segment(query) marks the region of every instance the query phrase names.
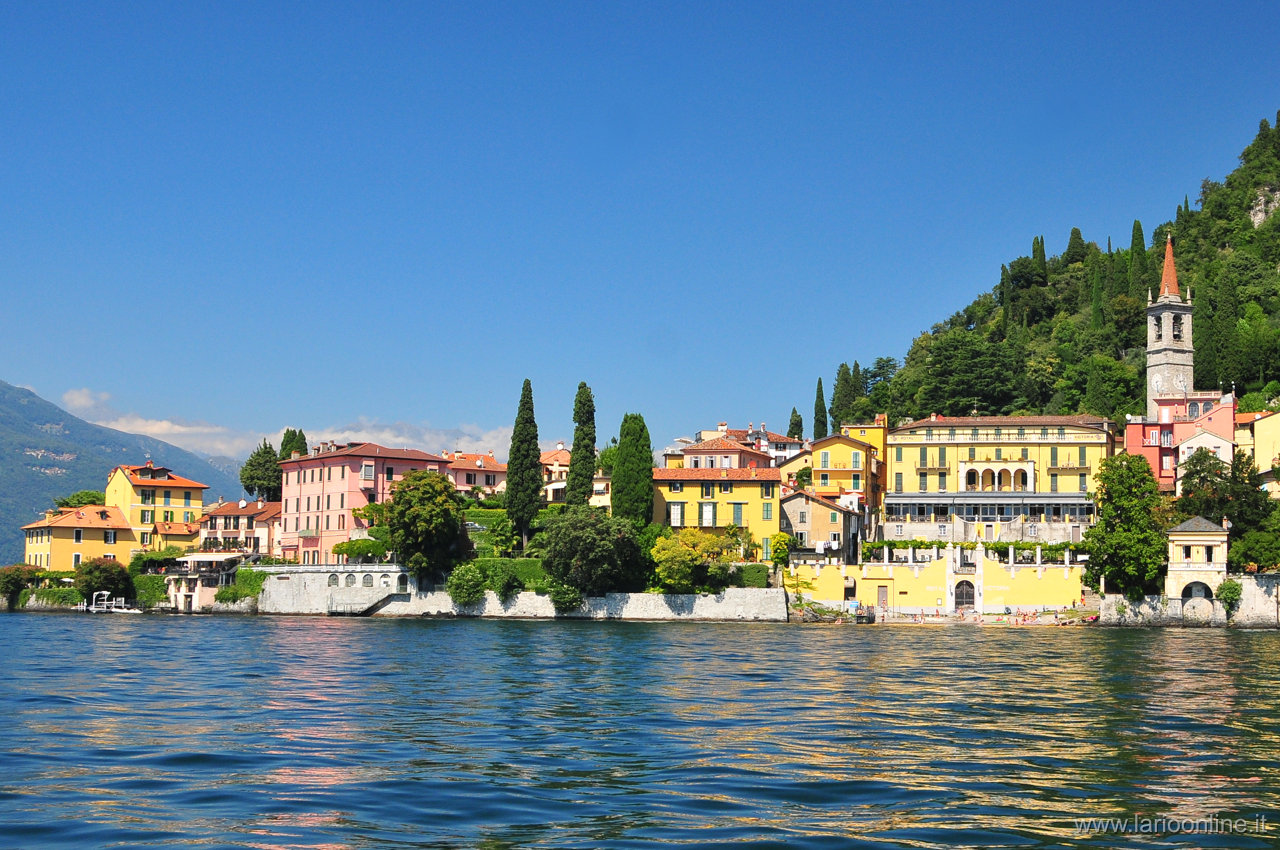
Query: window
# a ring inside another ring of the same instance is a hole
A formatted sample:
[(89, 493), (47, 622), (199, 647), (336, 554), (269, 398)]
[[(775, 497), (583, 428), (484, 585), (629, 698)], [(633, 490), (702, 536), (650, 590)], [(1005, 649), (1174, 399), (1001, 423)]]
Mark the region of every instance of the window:
[(152, 489), (145, 489), (140, 491), (141, 504), (146, 505), (153, 504), (155, 499), (155, 491)]
[(326, 510), (331, 509), (331, 495), (325, 495), (325, 506)]
[(167, 505), (171, 504), (171, 490), (163, 490), (163, 504)]
[(995, 460), (1002, 460), (1002, 448), (998, 447), (995, 450)]
[(345, 480), (346, 474), (347, 469), (345, 465), (340, 468), (340, 478)]
[(1183, 559), (1189, 561), (1192, 556), (1192, 546), (1183, 546)]
[(1048, 427), (1042, 427), (1040, 436), (1042, 440), (1048, 438)]
[(802, 525), (808, 523), (808, 512), (804, 510), (800, 510), (798, 514), (798, 523)]
[(838, 522), (837, 512), (831, 511), (829, 514), (829, 522), (833, 524)]
[(771, 559), (771, 542), (769, 536), (765, 535), (761, 541), (761, 556), (763, 560), (767, 561)]
[(994, 435), (995, 439), (1000, 440), (1002, 433), (1002, 429), (999, 427), (994, 427)]
[(719, 483), (719, 491), (722, 493), (733, 493), (733, 486), (732, 482), (725, 481)]
[(345, 529), (345, 514), (338, 514), (338, 529)]
[(825, 469), (830, 468), (830, 451), (822, 451), (820, 454), (820, 468)]
[(895, 475), (895, 493), (903, 493), (903, 476), (901, 472), (897, 472)]
[(933, 428), (925, 428), (925, 436), (927, 441), (932, 441), (933, 437)]
[(477, 482), (476, 474), (468, 472), (469, 473), (465, 473), (465, 483), (468, 485), (475, 485)]
[(856, 490), (861, 490), (862, 488), (861, 475), (858, 473), (853, 473), (851, 481), (851, 489)]
[(1028, 449), (1024, 447), (1021, 450), (1020, 456), (1022, 460), (1028, 460)]
[(902, 462), (902, 447), (898, 445), (895, 449), (895, 462)]
[(927, 483), (928, 477), (927, 473), (923, 472), (919, 474), (919, 488), (918, 488), (920, 492), (927, 492)]
[(976, 459), (976, 447), (970, 446), (968, 449), (968, 460), (972, 461)]
[(163, 511), (163, 522), (173, 522), (174, 520), (175, 512), (170, 510)]
[(668, 486), (669, 492), (682, 492), (683, 488), (683, 482), (670, 482)]
[(309, 511), (311, 510), (311, 497), (309, 496), (307, 497), (306, 498), (306, 510)]
[(1066, 434), (1065, 427), (1059, 427), (1057, 433), (1059, 439), (1065, 439)]
[(948, 429), (948, 440), (953, 441), (956, 439), (956, 430), (954, 427)]
[(484, 477), (484, 482), (486, 486), (496, 486), (496, 474), (491, 473), (487, 473)]
[(830, 482), (829, 473), (824, 472), (820, 474), (820, 486), (829, 486)]
[(344, 509), (345, 495), (344, 493), (339, 493), (339, 510)]
[(328, 577), (328, 583), (327, 581), (329, 587), (337, 587), (339, 584), (339, 579), (337, 574), (330, 574)]
[(150, 524), (154, 522), (154, 510), (142, 510), (140, 513), (140, 519), (143, 524)]
[(1058, 467), (1058, 446), (1052, 446), (1050, 452), (1050, 467)]
[(971, 429), (971, 439), (975, 440), (979, 439), (979, 429), (975, 427)]
[(361, 480), (374, 480), (374, 466), (372, 462), (362, 464), (360, 475)]
[[(762, 520), (768, 521), (773, 519), (773, 507), (772, 503), (767, 502), (762, 505)], [(767, 540), (767, 537), (763, 539)]]
[(1025, 427), (1018, 427), (1017, 432), (1017, 438), (1020, 440), (1025, 438)]
[(1087, 492), (1087, 479), (1088, 477), (1086, 473), (1079, 473), (1079, 491), (1083, 493), (1083, 492)]
[(762, 492), (762, 497), (767, 499), (774, 498), (774, 484), (761, 484)]
[(861, 469), (861, 452), (855, 450), (851, 454), (851, 469)]
[(1050, 492), (1058, 492), (1058, 473), (1050, 473)]
[(715, 488), (713, 483), (705, 482), (701, 486), (701, 492), (702, 498), (714, 498), (714, 494)]
[(184, 491), (184, 506), (191, 506), (192, 502), (192, 497), (190, 491)]
[(941, 467), (946, 466), (947, 460), (947, 453), (945, 445), (938, 448), (938, 465)]
[(73, 542), (78, 544), (83, 542), (83, 530), (78, 528), (73, 530)]
[(325, 513), (324, 520), (324, 526), (325, 530), (330, 530), (330, 515)]
[(921, 446), (919, 450), (919, 466), (928, 466), (927, 457), (927, 447)]
[(385, 477), (387, 481), (391, 481), (394, 477), (394, 468), (389, 466), (385, 470)]
[(327, 478), (328, 480), (332, 480), (332, 474), (333, 468), (328, 466), (327, 471)]
[(743, 503), (734, 503), (732, 506), (732, 523), (740, 528), (743, 524)]
[[(184, 511), (183, 515), (184, 517), (184, 522), (190, 522), (194, 521), (194, 512), (190, 511)], [(252, 519), (248, 520), (251, 524)]]
[(700, 512), (699, 525), (703, 527), (715, 527), (716, 523), (716, 503), (712, 502), (705, 502), (700, 504)]
[(947, 481), (948, 475), (946, 471), (938, 473), (938, 488), (939, 492), (946, 492), (947, 488)]
[(1088, 465), (1087, 458), (1087, 450), (1085, 446), (1080, 446), (1078, 450), (1078, 466), (1084, 467)]
[(80, 565), (82, 556), (81, 557), (81, 553), (74, 553), (72, 562), (74, 567), (78, 567)]
[(366, 574), (362, 576), (361, 583), (363, 587), (373, 587), (374, 583), (372, 574)]
[(668, 523), (671, 527), (676, 528), (684, 527), (684, 503), (677, 502), (675, 503), (668, 503), (667, 507)]
[(1214, 556), (1214, 546), (1205, 546), (1205, 563), (1212, 563)]

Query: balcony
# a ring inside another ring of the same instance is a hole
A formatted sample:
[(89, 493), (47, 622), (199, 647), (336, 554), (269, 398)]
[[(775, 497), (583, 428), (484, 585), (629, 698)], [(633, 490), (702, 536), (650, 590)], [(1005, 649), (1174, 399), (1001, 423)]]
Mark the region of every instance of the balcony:
[(919, 472), (946, 472), (950, 471), (950, 467), (947, 463), (931, 462), (922, 463), (917, 462), (915, 468)]
[(1051, 471), (1073, 473), (1089, 473), (1091, 468), (1089, 465), (1078, 465), (1074, 463), (1063, 462), (1059, 463), (1050, 463), (1047, 468)]
[(299, 538), (308, 539), (318, 538), (321, 535), (318, 529), (305, 528), (297, 532)]

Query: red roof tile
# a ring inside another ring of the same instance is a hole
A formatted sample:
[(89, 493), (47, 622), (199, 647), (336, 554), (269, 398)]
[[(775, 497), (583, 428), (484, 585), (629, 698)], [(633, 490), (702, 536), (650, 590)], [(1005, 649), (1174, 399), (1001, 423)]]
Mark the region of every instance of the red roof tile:
[(257, 500), (251, 500), (242, 508), (238, 502), (228, 502), (207, 511), (205, 516), (261, 516), (269, 514), (279, 514), (281, 507), (281, 502), (265, 502), (260, 508)]
[(507, 471), (507, 465), (498, 462), (489, 454), (453, 452), (444, 452), (444, 459), (449, 461), (449, 468), (456, 470), (471, 470), (480, 469), (488, 471), (503, 472)]
[(780, 469), (771, 467), (755, 468), (654, 468), (653, 473), (654, 481), (684, 481), (688, 480), (715, 481), (725, 480), (740, 481), (781, 482)]
[(1176, 271), (1171, 233), (1168, 233), (1167, 239), (1164, 263), (1159, 296), (1170, 295), (1180, 298), (1180, 293)]
[(180, 522), (155, 522), (155, 529), (156, 533), (167, 535), (196, 535), (199, 531), (199, 524), (194, 522), (190, 523)]
[(571, 457), (571, 452), (566, 449), (559, 449), (551, 451), (542, 452), (540, 456), (540, 462), (544, 465), (553, 465), (557, 464), (566, 466), (570, 463)]
[(1247, 424), (1276, 414), (1272, 411), (1264, 411), (1262, 412), (1237, 413), (1234, 420), (1236, 424)]
[(309, 461), (317, 461), (322, 462), (331, 458), (350, 457), (365, 459), (384, 459), (418, 461), (429, 463), (435, 462), (443, 465), (449, 463), (446, 458), (418, 450), (405, 448), (399, 449), (388, 448), (371, 442), (358, 442), (348, 444), (340, 448), (281, 460), (280, 464), (299, 464)]
[[(781, 434), (765, 430), (766, 440), (772, 443), (798, 443), (802, 444), (803, 440), (799, 438), (791, 438)], [(728, 439), (743, 443), (747, 442), (749, 438), (748, 436), (751, 432), (747, 429), (726, 429), (725, 434)]]
[(771, 456), (733, 440), (721, 437), (717, 437), (685, 447), (682, 451), (685, 455), (691, 452), (698, 453), (720, 453), (724, 452), (747, 453), (765, 458), (771, 461)]
[(125, 516), (118, 508), (100, 505), (87, 505), (77, 508), (62, 508), (53, 517), (47, 517), (22, 527), (24, 529), (31, 529), (45, 527), (122, 529), (131, 528)]
[[(131, 485), (145, 487), (201, 489), (208, 489), (208, 485), (176, 475), (166, 468), (147, 465), (136, 466), (122, 465), (118, 469), (124, 472)], [(158, 472), (167, 474), (166, 478), (150, 477), (144, 477), (139, 474), (139, 470), (149, 470), (151, 474)]]

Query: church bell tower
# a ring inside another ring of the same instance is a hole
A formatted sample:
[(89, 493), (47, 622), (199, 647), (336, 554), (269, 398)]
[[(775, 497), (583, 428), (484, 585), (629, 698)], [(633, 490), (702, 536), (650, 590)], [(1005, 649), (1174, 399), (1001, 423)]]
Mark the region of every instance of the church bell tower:
[(1147, 316), (1148, 336), (1146, 349), (1147, 417), (1153, 420), (1157, 417), (1156, 398), (1183, 398), (1194, 390), (1193, 370), (1194, 350), (1192, 339), (1192, 308), (1189, 297), (1185, 302), (1181, 296), (1177, 279), (1171, 233), (1166, 244), (1165, 258), (1159, 294), (1154, 302), (1148, 297)]

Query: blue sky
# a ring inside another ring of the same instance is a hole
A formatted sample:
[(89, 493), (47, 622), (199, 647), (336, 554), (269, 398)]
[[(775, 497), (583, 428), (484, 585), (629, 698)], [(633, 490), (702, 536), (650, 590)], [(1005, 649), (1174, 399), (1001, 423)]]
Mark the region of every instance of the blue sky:
[(624, 411), (644, 413), (656, 446), (720, 421), (784, 428), (793, 404), (810, 422), (817, 376), (829, 387), (839, 362), (903, 355), (916, 335), (995, 285), (1001, 264), (1029, 251), (1033, 235), (1058, 254), (1074, 225), (1090, 240), (1127, 246), (1134, 217), (1150, 232), (1209, 176), (1220, 180), (1280, 100), (1272, 53), (1280, 28), (1273, 4), (1072, 4), (799, 3), (311, 4), (8, 4), (1, 8), (0, 267), (9, 318), (0, 342), (1, 379), (28, 387), (84, 416), (213, 453), (239, 454), (288, 425), (318, 436), (370, 438), (433, 449), (491, 447), (504, 455), (523, 377), (532, 378), (541, 438), (571, 438), (572, 398), (580, 379), (594, 387), (601, 437), (613, 435)]

